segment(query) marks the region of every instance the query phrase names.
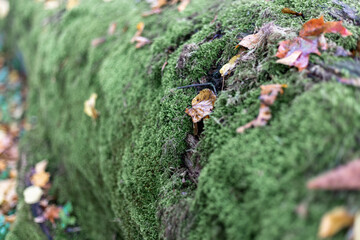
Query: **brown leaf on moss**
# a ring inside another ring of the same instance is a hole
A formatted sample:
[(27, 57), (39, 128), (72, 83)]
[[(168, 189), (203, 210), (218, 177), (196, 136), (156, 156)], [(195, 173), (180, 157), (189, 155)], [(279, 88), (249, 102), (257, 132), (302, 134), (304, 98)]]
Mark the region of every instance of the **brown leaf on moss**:
[(100, 38), (96, 38), (91, 41), (91, 46), (96, 47), (104, 43), (105, 41), (106, 43), (106, 37), (98, 37)]
[(308, 189), (313, 189), (336, 190), (360, 190), (360, 159), (357, 159), (350, 162), (337, 168), (320, 175), (312, 180), (308, 181), (307, 186)]
[(320, 47), (322, 50), (326, 50), (327, 46), (326, 39), (324, 35), (326, 33), (340, 33), (343, 37), (351, 35), (350, 31), (343, 27), (341, 22), (324, 22), (323, 15), (318, 19), (312, 19), (305, 23), (302, 29), (299, 34), (299, 37), (289, 40), (281, 41), (276, 56), (281, 59), (277, 60), (277, 62), (285, 65), (297, 67), (300, 72), (308, 66), (310, 54), (313, 53), (320, 55), (318, 48)]
[(44, 217), (50, 221), (50, 222), (54, 224), (55, 223), (55, 219), (59, 219), (59, 214), (61, 210), (61, 208), (60, 208), (55, 205), (51, 205), (47, 207), (44, 212)]
[(248, 49), (252, 49), (255, 48), (260, 41), (261, 39), (261, 35), (263, 34), (260, 30), (258, 33), (254, 34), (248, 35), (241, 40), (236, 47), (240, 46), (244, 47)]
[(36, 186), (43, 187), (48, 183), (50, 178), (50, 174), (46, 172), (38, 172), (40, 173), (35, 173), (31, 178), (31, 182)]
[(216, 95), (209, 89), (203, 89), (192, 101), (192, 108), (188, 109), (187, 107), (185, 111), (189, 116), (193, 117), (192, 118), (193, 124), (198, 122), (211, 113), (216, 100)]
[(318, 39), (309, 39), (298, 37), (292, 40), (287, 40), (280, 42), (280, 44), (276, 56), (281, 59), (277, 60), (277, 64), (278, 63), (284, 64), (290, 66), (295, 66), (301, 71), (308, 66), (310, 54), (313, 53), (321, 55), (318, 49)]
[(257, 117), (258, 118), (256, 118), (250, 122), (236, 129), (237, 133), (242, 133), (247, 129), (253, 127), (265, 126), (271, 118), (272, 117), (271, 112), (271, 110), (269, 106), (273, 105), (274, 102), (279, 94), (283, 94), (283, 88), (287, 88), (287, 84), (273, 84), (269, 85), (263, 85), (261, 86), (261, 90), (260, 101), (261, 101), (259, 113)]
[(330, 237), (334, 235), (344, 228), (352, 225), (354, 221), (354, 216), (347, 211), (344, 207), (338, 207), (327, 213), (323, 216), (319, 227), (319, 231), (318, 234), (319, 238), (326, 238)]
[(96, 119), (99, 115), (98, 111), (95, 108), (96, 101), (97, 97), (97, 95), (96, 93), (92, 93), (89, 99), (84, 102), (84, 112), (89, 116), (94, 119)]

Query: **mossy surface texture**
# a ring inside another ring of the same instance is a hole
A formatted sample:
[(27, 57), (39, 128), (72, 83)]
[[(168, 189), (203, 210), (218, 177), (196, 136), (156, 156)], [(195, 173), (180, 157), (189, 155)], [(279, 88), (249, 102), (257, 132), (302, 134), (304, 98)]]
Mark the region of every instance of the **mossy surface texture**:
[[(334, 80), (315, 80), (293, 68), (274, 63), (277, 45), (284, 37), (254, 53), (256, 57), (237, 66), (233, 75), (227, 79), (224, 90), (219, 92), (214, 111), (210, 118), (204, 121), (204, 129), (193, 155), (193, 161), (199, 161), (202, 169), (196, 185), (185, 174), (184, 156), (189, 148), (185, 137), (193, 132), (191, 120), (184, 112), (197, 92), (194, 88), (178, 90), (173, 88), (199, 82), (201, 78), (215, 79), (216, 71), (238, 52), (234, 49), (239, 37), (254, 33), (269, 22), (297, 33), (305, 21), (323, 15), (328, 22), (336, 20), (328, 14), (329, 9), (338, 7), (329, 0), (313, 1), (308, 0), (234, 1), (192, 0), (184, 12), (178, 13), (176, 6), (166, 6), (161, 14), (143, 18), (140, 14), (150, 8), (145, 1), (115, 1), (86, 0), (70, 11), (44, 10), (42, 3), (26, 0), (13, 0), (11, 4), (8, 37), (15, 41), (24, 54), (28, 72), (28, 118), (35, 126), (21, 142), (30, 165), (47, 158), (50, 163), (54, 191), (61, 201), (71, 201), (85, 239), (222, 239), (293, 240), (316, 239), (318, 224), (323, 213), (337, 205), (359, 206), (359, 194), (355, 192), (314, 192), (306, 189), (306, 181), (319, 173), (360, 156), (360, 90), (350, 86), (342, 85)], [(289, 86), (272, 107), (272, 118), (267, 126), (247, 130), (242, 134), (236, 134), (236, 128), (255, 118), (258, 112), (260, 84), (285, 83)], [(7, 239), (44, 239), (37, 227), (26, 217), (20, 217)], [(359, 27), (348, 21), (343, 24), (354, 34), (346, 39), (334, 34), (328, 36), (333, 42), (347, 49), (355, 48), (360, 32)], [(145, 23), (144, 35), (153, 43), (137, 50), (130, 41), (140, 20)], [(95, 122), (83, 112), (84, 102), (94, 92), (98, 94), (96, 107), (101, 114)], [(105, 35), (110, 22), (117, 22), (117, 32), (96, 48), (91, 46), (92, 39)], [(325, 53), (321, 57), (311, 57), (311, 62), (351, 61), (347, 58), (337, 59)], [(307, 218), (300, 218), (295, 211), (297, 205), (304, 202), (309, 206)], [(305, 14), (306, 20), (281, 13), (284, 6)], [(27, 216), (29, 209), (22, 205), (18, 211)], [(358, 2), (348, 0), (346, 4), (359, 9)], [(332, 239), (344, 239), (343, 231)], [(192, 50), (183, 59), (185, 48)]]

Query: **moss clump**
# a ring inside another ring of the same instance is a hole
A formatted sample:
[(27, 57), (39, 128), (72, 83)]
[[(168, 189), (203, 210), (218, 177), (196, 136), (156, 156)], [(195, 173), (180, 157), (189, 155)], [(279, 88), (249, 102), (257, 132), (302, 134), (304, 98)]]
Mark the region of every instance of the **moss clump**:
[[(55, 193), (61, 201), (71, 200), (83, 231), (88, 239), (152, 239), (161, 238), (220, 239), (310, 239), (316, 236), (317, 223), (323, 211), (337, 204), (345, 204), (358, 198), (356, 193), (311, 193), (304, 188), (306, 180), (319, 172), (358, 156), (359, 108), (355, 105), (359, 94), (356, 89), (333, 82), (320, 83), (293, 69), (274, 63), (278, 40), (259, 49), (249, 61), (240, 63), (232, 76), (226, 80), (225, 90), (220, 93), (211, 118), (204, 123), (204, 130), (192, 156), (203, 166), (197, 186), (187, 177), (184, 156), (188, 148), (185, 136), (193, 131), (191, 121), (183, 112), (197, 92), (193, 89), (173, 91), (174, 87), (199, 82), (202, 77), (222, 88), (216, 71), (236, 53), (237, 37), (253, 33), (269, 22), (293, 32), (298, 31), (304, 20), (280, 13), (281, 8), (288, 7), (304, 13), (308, 19), (324, 14), (326, 20), (332, 20), (326, 9), (335, 7), (329, 0), (313, 2), (308, 0), (259, 2), (193, 0), (184, 13), (178, 13), (175, 6), (166, 7), (162, 14), (143, 19), (139, 15), (149, 7), (145, 2), (114, 1), (107, 3), (91, 0), (82, 2), (79, 7), (69, 11), (44, 11), (40, 3), (16, 0), (12, 6), (10, 36), (17, 41), (24, 53), (29, 71), (29, 116), (37, 124), (22, 141), (30, 165), (47, 157), (53, 172)], [(247, 130), (243, 135), (236, 135), (235, 129), (253, 119), (258, 111), (259, 86), (265, 83), (288, 83), (289, 87), (272, 108), (273, 116), (269, 126)], [(99, 120), (93, 121), (83, 113), (83, 103), (93, 91), (99, 95), (96, 107), (101, 113)], [(144, 36), (153, 40), (152, 45), (137, 50), (130, 42), (140, 20), (145, 22)], [(10, 239), (41, 237), (34, 224), (23, 230), (18, 226), (27, 221), (20, 217)], [(345, 39), (333, 35), (330, 40), (349, 49), (355, 47), (360, 30), (349, 23), (345, 23), (354, 35)], [(91, 40), (105, 34), (109, 23), (114, 21), (118, 24), (118, 32), (97, 48), (90, 47)], [(294, 212), (296, 205), (304, 200), (310, 206), (308, 219), (299, 219)], [(19, 207), (19, 213), (28, 214), (28, 209)], [(354, 1), (348, 0), (348, 4), (356, 6)], [(326, 62), (327, 54), (321, 60)]]

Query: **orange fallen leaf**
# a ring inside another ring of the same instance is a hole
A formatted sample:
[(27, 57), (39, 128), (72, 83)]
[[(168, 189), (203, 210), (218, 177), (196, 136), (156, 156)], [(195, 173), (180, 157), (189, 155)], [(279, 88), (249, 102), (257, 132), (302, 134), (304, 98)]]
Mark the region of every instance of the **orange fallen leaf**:
[(287, 84), (273, 84), (269, 85), (262, 85), (261, 88), (261, 93), (260, 100), (261, 102), (258, 117), (246, 124), (236, 129), (237, 133), (242, 133), (247, 129), (253, 127), (265, 126), (272, 116), (271, 114), (271, 110), (269, 106), (273, 105), (274, 102), (279, 94), (283, 94), (283, 88), (287, 88)]
[(181, 0), (181, 2), (179, 6), (178, 7), (178, 11), (180, 12), (184, 11), (190, 2), (190, 0)]
[(151, 5), (152, 9), (158, 9), (166, 5), (167, 5), (167, 0), (158, 0)]
[(324, 33), (339, 33), (344, 37), (352, 35), (352, 33), (342, 26), (342, 21), (332, 22), (326, 22), (325, 23), (323, 15), (318, 19), (312, 19), (305, 23), (302, 28), (299, 34), (300, 37), (314, 36), (318, 36)]
[(359, 76), (358, 78), (353, 77), (355, 78), (337, 78), (337, 80), (341, 83), (354, 86), (356, 87), (360, 87), (360, 80)]
[(308, 181), (307, 186), (308, 189), (314, 189), (337, 190), (360, 190), (360, 159), (357, 159), (350, 162), (345, 165), (340, 166), (337, 168), (320, 175), (312, 180)]
[(43, 187), (48, 183), (50, 178), (50, 174), (46, 172), (38, 172), (40, 173), (35, 173), (31, 178), (31, 182), (36, 186)]
[(192, 101), (192, 108), (188, 109), (187, 107), (185, 111), (192, 119), (193, 123), (197, 123), (198, 122), (211, 113), (216, 100), (216, 95), (209, 89), (203, 89)]
[(275, 55), (280, 58), (277, 62), (285, 65), (297, 67), (300, 72), (308, 66), (310, 54), (313, 53), (320, 55), (318, 48), (320, 47), (322, 50), (326, 50), (327, 46), (326, 39), (324, 35), (326, 33), (340, 33), (343, 37), (348, 36), (352, 34), (352, 33), (342, 26), (342, 22), (324, 22), (323, 15), (318, 19), (312, 19), (305, 23), (299, 34), (299, 36), (291, 40), (287, 40), (280, 42), (277, 54)]
[(55, 219), (59, 219), (59, 214), (61, 210), (61, 208), (60, 208), (55, 205), (51, 205), (49, 206), (45, 209), (44, 216), (47, 219), (52, 223), (54, 224), (55, 223)]
[(354, 216), (349, 213), (344, 207), (338, 207), (327, 213), (323, 216), (320, 224), (319, 229), (318, 236), (323, 239), (323, 238), (327, 238), (332, 236), (334, 235), (344, 228), (352, 225), (354, 221)]
[(282, 13), (289, 14), (297, 16), (302, 16), (303, 18), (303, 14), (292, 10), (288, 8), (284, 8), (280, 11), (282, 11)]
[(94, 119), (96, 119), (99, 115), (98, 111), (95, 108), (96, 101), (97, 97), (97, 95), (96, 93), (92, 93), (89, 99), (85, 101), (84, 106), (84, 112), (89, 116)]

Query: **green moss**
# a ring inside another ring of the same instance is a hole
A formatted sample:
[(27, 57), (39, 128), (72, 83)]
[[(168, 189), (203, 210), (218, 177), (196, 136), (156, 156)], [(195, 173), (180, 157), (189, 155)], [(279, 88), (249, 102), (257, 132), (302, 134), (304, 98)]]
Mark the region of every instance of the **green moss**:
[[(198, 82), (204, 77), (221, 88), (222, 80), (217, 74), (217, 70), (238, 52), (234, 48), (238, 41), (237, 37), (257, 32), (263, 25), (271, 21), (296, 33), (305, 20), (280, 13), (284, 6), (304, 13), (307, 19), (325, 14), (325, 20), (332, 20), (323, 6), (336, 7), (329, 1), (264, 1), (258, 2), (193, 0), (184, 13), (178, 13), (175, 6), (167, 6), (161, 14), (142, 19), (139, 15), (149, 7), (144, 1), (114, 1), (107, 3), (91, 0), (82, 3), (79, 7), (61, 14), (56, 11), (44, 11), (41, 4), (22, 0), (16, 0), (12, 9), (13, 20), (10, 36), (17, 41), (24, 53), (29, 71), (29, 105), (28, 118), (37, 123), (21, 142), (30, 165), (45, 158), (50, 161), (50, 169), (53, 173), (53, 188), (60, 202), (71, 201), (82, 229), (88, 239), (154, 239), (158, 238), (179, 239), (217, 239), (226, 237), (230, 239), (310, 239), (316, 236), (317, 224), (322, 213), (336, 204), (345, 204), (358, 198), (355, 193), (328, 194), (308, 192), (305, 188), (305, 181), (320, 172), (358, 156), (357, 138), (359, 134), (359, 109), (356, 105), (359, 95), (356, 89), (334, 82), (320, 83), (319, 79), (312, 79), (292, 68), (275, 63), (275, 56), (279, 39), (254, 52), (254, 58), (238, 64), (234, 74), (225, 80), (225, 91), (220, 92), (211, 118), (204, 121), (204, 128), (193, 158), (198, 158), (203, 168), (197, 186), (187, 178), (182, 183), (183, 173), (187, 171), (183, 159), (188, 147), (185, 140), (187, 134), (192, 132), (192, 123), (184, 112), (197, 92), (193, 89), (174, 90), (175, 87)], [(273, 116), (269, 126), (247, 130), (242, 136), (235, 133), (236, 128), (252, 120), (258, 114), (260, 85), (267, 83), (287, 83), (289, 87), (272, 108)], [(139, 21), (145, 21), (144, 35), (153, 41), (152, 45), (137, 50), (130, 42)], [(95, 122), (83, 113), (83, 103), (93, 91), (99, 95), (96, 107), (101, 114)], [(354, 35), (345, 39), (335, 35), (328, 36), (332, 41), (348, 49), (354, 48), (360, 29), (346, 23)], [(96, 48), (90, 46), (91, 39), (105, 35), (109, 24), (114, 21), (118, 24), (118, 32)], [(35, 224), (31, 224), (28, 229), (13, 228), (12, 239), (22, 239), (17, 231), (28, 238), (37, 233)], [(293, 209), (302, 201), (309, 203), (309, 216), (305, 219), (298, 218)], [(310, 61), (339, 61), (329, 53)], [(219, 31), (222, 37), (211, 40)], [(26, 209), (19, 207), (19, 213), (26, 213)], [(17, 225), (26, 221), (20, 218)]]

